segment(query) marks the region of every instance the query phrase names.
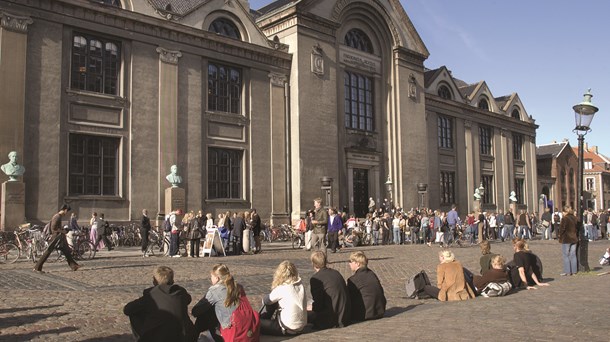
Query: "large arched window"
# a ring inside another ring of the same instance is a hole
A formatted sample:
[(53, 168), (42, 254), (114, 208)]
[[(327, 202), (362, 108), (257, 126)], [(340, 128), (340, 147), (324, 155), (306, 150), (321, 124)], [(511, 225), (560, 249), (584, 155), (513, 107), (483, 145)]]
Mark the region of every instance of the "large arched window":
[(366, 34), (362, 30), (358, 29), (351, 29), (345, 36), (344, 41), (345, 45), (350, 47), (356, 49), (369, 53), (373, 53), (372, 45), (370, 40)]
[(241, 40), (241, 35), (236, 25), (230, 20), (226, 18), (218, 18), (211, 23), (208, 30), (209, 32), (213, 32), (226, 37), (237, 39)]
[(514, 109), (511, 114), (511, 117), (516, 119), (519, 120), (520, 120), (521, 116), (520, 118), (520, 113), (518, 109)]
[(478, 108), (486, 110), (489, 110), (489, 104), (487, 100), (488, 99), (482, 98), (479, 100), (478, 107)]
[(451, 100), (452, 98), (451, 92), (447, 86), (443, 85), (441, 85), (438, 89), (438, 95), (442, 98), (446, 99)]

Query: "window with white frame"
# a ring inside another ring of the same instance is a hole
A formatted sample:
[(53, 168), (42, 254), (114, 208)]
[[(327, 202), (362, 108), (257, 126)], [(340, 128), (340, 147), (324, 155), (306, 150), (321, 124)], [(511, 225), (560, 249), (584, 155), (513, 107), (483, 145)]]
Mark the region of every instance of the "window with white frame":
[(587, 177), (586, 180), (586, 191), (594, 191), (595, 189), (595, 179), (591, 177)]

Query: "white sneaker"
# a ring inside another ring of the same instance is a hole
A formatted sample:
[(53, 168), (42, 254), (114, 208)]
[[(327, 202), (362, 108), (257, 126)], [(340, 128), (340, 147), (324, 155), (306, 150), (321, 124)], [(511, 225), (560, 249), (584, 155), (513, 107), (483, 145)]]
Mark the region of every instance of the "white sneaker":
[(175, 258), (179, 258), (182, 256), (178, 254), (176, 255), (171, 256)]

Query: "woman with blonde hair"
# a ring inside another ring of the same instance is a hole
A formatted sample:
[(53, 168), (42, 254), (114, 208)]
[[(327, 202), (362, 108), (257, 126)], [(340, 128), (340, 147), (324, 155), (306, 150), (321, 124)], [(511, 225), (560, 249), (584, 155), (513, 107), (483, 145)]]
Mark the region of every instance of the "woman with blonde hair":
[(514, 242), (513, 246), (515, 253), (513, 257), (513, 261), (509, 265), (514, 266), (511, 270), (511, 277), (514, 288), (519, 288), (536, 289), (535, 285), (542, 286), (549, 286), (549, 283), (542, 283), (542, 264), (539, 258), (529, 250), (528, 245), (524, 239), (517, 238)]
[(279, 264), (275, 271), (271, 287), (272, 291), (262, 299), (265, 307), (261, 315), (261, 334), (280, 336), (299, 334), (303, 329), (307, 323), (307, 305), (304, 287), (302, 283), (295, 265), (291, 262), (286, 260)]
[(219, 340), (215, 328), (219, 328), (220, 334), (225, 341), (259, 341), (260, 327), (258, 313), (254, 312), (250, 304), (242, 286), (237, 283), (226, 265), (222, 264), (217, 264), (211, 269), (210, 278), (212, 285), (208, 290), (206, 294), (192, 309), (192, 315), (196, 317), (195, 327), (198, 335), (202, 332), (209, 330), (214, 340)]
[(424, 292), (430, 296), (436, 298), (440, 301), (458, 301), (471, 299), (475, 297), (473, 290), (466, 281), (464, 274), (464, 269), (462, 265), (459, 261), (455, 260), (455, 256), (451, 250), (444, 250), (439, 253), (439, 259), (440, 263), (437, 267), (437, 287), (430, 285), (426, 285), (424, 288)]

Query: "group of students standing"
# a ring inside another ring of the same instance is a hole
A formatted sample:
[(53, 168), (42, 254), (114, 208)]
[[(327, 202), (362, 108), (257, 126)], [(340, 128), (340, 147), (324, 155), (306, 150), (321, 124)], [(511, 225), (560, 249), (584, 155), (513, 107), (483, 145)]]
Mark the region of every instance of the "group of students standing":
[(387, 303), (383, 288), (376, 274), (368, 268), (368, 259), (362, 251), (350, 254), (350, 265), (353, 275), (346, 281), (338, 271), (328, 267), (326, 254), (320, 251), (312, 252), (310, 259), (315, 273), (310, 280), (310, 286), (312, 303), (308, 304), (305, 288), (295, 265), (287, 260), (280, 263), (274, 273), (270, 293), (264, 296), (259, 311), (255, 311), (249, 301), (243, 286), (239, 285), (225, 264), (216, 264), (210, 272), (211, 285), (203, 298), (194, 305), (191, 312), (196, 319), (193, 325), (186, 309), (192, 298), (186, 290), (173, 282), (173, 270), (164, 266), (157, 267), (153, 275), (153, 287), (144, 290), (143, 296), (127, 304), (124, 308), (124, 313), (129, 316), (133, 332), (138, 341), (196, 341), (201, 333), (208, 331), (215, 341), (259, 341), (259, 335), (293, 336), (303, 333), (307, 323), (317, 330), (346, 326), (351, 323), (384, 317)]
[[(225, 249), (230, 249), (232, 254), (237, 255), (250, 251), (257, 253), (262, 252), (261, 243), (261, 220), (255, 208), (242, 212), (232, 212), (219, 213), (216, 222), (211, 213), (204, 214), (200, 209), (196, 215), (193, 211), (184, 213), (180, 210), (172, 211), (165, 217), (163, 225), (164, 236), (170, 241), (165, 253), (170, 257), (182, 257), (179, 247), (181, 234), (186, 241), (186, 257), (200, 257), (200, 248), (202, 241), (205, 241), (208, 229), (217, 228)], [(141, 250), (143, 257), (147, 257), (149, 232), (152, 228), (147, 210), (143, 208), (140, 229), (142, 240)], [(243, 236), (248, 233), (248, 240)]]

